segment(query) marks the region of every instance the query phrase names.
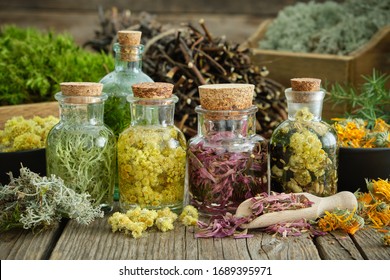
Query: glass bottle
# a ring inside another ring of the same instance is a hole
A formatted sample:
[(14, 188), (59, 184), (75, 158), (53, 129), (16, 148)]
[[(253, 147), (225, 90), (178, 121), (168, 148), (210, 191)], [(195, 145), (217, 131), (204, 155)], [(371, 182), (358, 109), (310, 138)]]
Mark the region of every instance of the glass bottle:
[(130, 103), (131, 123), (129, 127), (120, 134), (118, 141), (118, 171), (120, 198), (120, 206), (123, 211), (136, 207), (152, 209), (160, 209), (168, 207), (173, 211), (179, 213), (183, 207), (186, 160), (186, 140), (184, 135), (174, 124), (174, 116), (175, 104), (178, 100), (177, 96), (172, 94), (173, 85), (168, 83), (142, 83), (133, 85), (134, 95), (127, 98)]
[[(115, 70), (104, 77), (100, 81), (103, 85), (103, 92), (107, 94), (108, 98), (105, 103), (104, 110), (104, 123), (109, 126), (118, 138), (121, 132), (130, 125), (131, 116), (129, 107), (126, 98), (133, 95), (131, 85), (142, 82), (152, 82), (152, 79), (142, 71), (142, 55), (145, 47), (140, 43), (142, 32), (138, 31), (132, 31), (124, 30), (122, 31), (117, 31), (118, 43), (115, 43), (113, 47), (115, 54)], [(118, 183), (116, 177), (116, 181), (114, 193), (114, 199), (118, 201), (119, 197)]]
[(60, 122), (52, 128), (48, 135), (46, 147), (47, 169), (48, 175), (54, 174), (63, 179), (65, 184), (79, 193), (89, 193), (95, 205), (100, 205), (103, 211), (108, 212), (112, 210), (113, 204), (113, 193), (115, 180), (116, 154), (116, 139), (114, 133), (103, 123), (104, 102), (107, 97), (102, 94), (102, 84), (96, 83), (61, 83), (61, 92), (55, 94), (55, 98), (59, 101), (60, 111)]
[(229, 212), (234, 214), (239, 204), (249, 198), (264, 192), (269, 193), (268, 176), (267, 143), (263, 137), (256, 134), (256, 117), (257, 107), (252, 105), (254, 86), (249, 84), (218, 84), (199, 86), (200, 104), (195, 110), (198, 115), (198, 134), (189, 140), (187, 153), (188, 163), (189, 199), (192, 205), (197, 208), (201, 215), (208, 216)]
[(117, 138), (121, 132), (130, 125), (130, 110), (126, 98), (133, 95), (131, 85), (142, 82), (152, 82), (152, 79), (142, 71), (142, 56), (144, 47), (140, 42), (142, 33), (139, 31), (126, 31), (117, 31), (118, 43), (115, 43), (113, 47), (115, 54), (115, 70), (104, 77), (100, 81), (103, 85), (103, 92), (108, 95), (104, 108), (104, 121), (113, 131)]
[(279, 125), (273, 133), (270, 142), (271, 191), (293, 193), (306, 192), (320, 196), (328, 196), (337, 193), (337, 156), (338, 150), (336, 133), (332, 127), (321, 119), (322, 108), (325, 91), (319, 87), (322, 80), (307, 78), (291, 79), (291, 87), (285, 90), (288, 106), (288, 119)]

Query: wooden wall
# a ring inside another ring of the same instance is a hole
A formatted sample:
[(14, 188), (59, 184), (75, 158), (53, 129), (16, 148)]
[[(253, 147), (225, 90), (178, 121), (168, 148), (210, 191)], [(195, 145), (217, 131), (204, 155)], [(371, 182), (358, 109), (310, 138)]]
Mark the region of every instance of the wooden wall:
[(225, 35), (228, 40), (239, 43), (245, 41), (255, 32), (262, 21), (268, 18), (274, 18), (280, 10), (286, 6), (301, 2), (308, 2), (309, 0), (298, 1), (294, 0), (83, 0), (0, 0), (0, 25), (7, 24), (13, 24), (24, 27), (32, 26), (45, 30), (52, 30), (70, 33), (75, 39), (77, 43), (82, 44), (92, 38), (99, 27), (98, 8), (99, 6), (106, 10), (116, 6), (120, 12), (128, 8), (133, 13), (145, 11), (156, 15), (159, 22), (176, 25), (185, 22), (196, 22), (203, 18), (212, 34), (218, 36)]
[(47, 0), (0, 0), (0, 9), (14, 10), (16, 9), (39, 10), (43, 9), (47, 10), (66, 11), (95, 11), (98, 6), (101, 5), (106, 8), (113, 6), (123, 9), (130, 9), (136, 12), (145, 10), (151, 13), (208, 13), (231, 14), (241, 14), (261, 16), (275, 16), (279, 10), (286, 6), (299, 2), (308, 2), (308, 0), (299, 1), (293, 0), (83, 0), (61, 0), (57, 1)]

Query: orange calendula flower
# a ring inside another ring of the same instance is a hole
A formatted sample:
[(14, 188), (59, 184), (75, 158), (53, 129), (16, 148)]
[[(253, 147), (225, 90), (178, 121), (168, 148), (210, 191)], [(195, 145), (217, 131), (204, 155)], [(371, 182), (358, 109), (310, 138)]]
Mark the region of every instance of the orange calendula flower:
[(390, 201), (390, 183), (387, 178), (386, 180), (381, 179), (377, 179), (379, 180), (371, 180), (373, 181), (367, 184), (369, 184), (369, 188), (372, 188), (374, 195), (379, 199), (387, 201), (388, 204)]
[(330, 212), (326, 211), (324, 216), (318, 221), (318, 225), (321, 230), (326, 231), (334, 231), (332, 230), (340, 229), (348, 233), (353, 235), (358, 230), (364, 226), (364, 219), (356, 214), (356, 209), (353, 211), (337, 209), (336, 211)]
[(381, 119), (377, 119), (372, 129), (370, 129), (367, 122), (361, 119), (356, 118), (354, 119), (347, 119), (335, 118), (333, 126), (337, 133), (339, 142), (342, 147), (363, 148), (390, 147), (390, 125)]
[(357, 197), (359, 205), (359, 213), (366, 221), (370, 226), (374, 228), (381, 229), (386, 226), (390, 225), (390, 182), (387, 180), (379, 179), (377, 180), (367, 180), (366, 184), (369, 191), (369, 193), (357, 193)]

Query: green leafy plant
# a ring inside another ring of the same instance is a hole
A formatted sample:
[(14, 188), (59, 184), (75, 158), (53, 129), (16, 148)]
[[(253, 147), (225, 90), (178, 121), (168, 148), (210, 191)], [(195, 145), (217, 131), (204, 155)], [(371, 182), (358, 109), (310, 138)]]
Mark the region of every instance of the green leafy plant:
[(48, 101), (53, 100), (54, 93), (59, 92), (59, 83), (69, 81), (89, 81), (94, 82), (98, 81), (114, 67), (114, 60), (112, 56), (102, 53), (93, 53), (78, 46), (70, 35), (64, 34), (55, 34), (52, 32), (41, 32), (33, 28), (21, 28), (7, 25), (0, 28), (0, 69), (0, 105), (8, 105)]
[(388, 123), (390, 122), (390, 89), (386, 87), (386, 83), (390, 77), (390, 74), (382, 74), (374, 69), (371, 76), (363, 76), (366, 82), (362, 84), (360, 91), (350, 86), (343, 86), (336, 82), (331, 88), (327, 99), (335, 105), (342, 104), (346, 104), (351, 109), (347, 112), (345, 117), (354, 118), (359, 118), (367, 120), (372, 125), (374, 125), (377, 119), (381, 119)]

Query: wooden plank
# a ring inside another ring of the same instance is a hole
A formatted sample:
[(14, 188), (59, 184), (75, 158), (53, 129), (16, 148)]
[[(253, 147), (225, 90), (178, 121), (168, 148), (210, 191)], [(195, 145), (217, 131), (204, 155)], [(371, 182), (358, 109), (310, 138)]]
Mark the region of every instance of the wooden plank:
[(316, 242), (318, 249), (320, 255), (322, 259), (331, 260), (341, 260), (341, 259), (345, 260), (349, 259), (354, 260), (362, 260), (363, 258), (359, 251), (356, 247), (353, 241), (348, 234), (340, 231), (331, 232), (324, 236), (320, 236), (316, 238)]
[(320, 259), (320, 257), (316, 247), (312, 239), (308, 234), (304, 234), (298, 237), (292, 237), (292, 236), (283, 238), (279, 236), (274, 236), (269, 234), (263, 233), (260, 238), (260, 234), (256, 233), (256, 237), (247, 239), (248, 248), (249, 248), (252, 259), (286, 260), (316, 260)]
[(365, 259), (374, 260), (380, 260), (378, 259), (386, 260), (390, 260), (390, 247), (384, 245), (383, 240), (383, 234), (374, 229), (366, 227), (366, 228), (355, 233), (352, 237), (358, 248)]
[(47, 259), (51, 252), (57, 240), (62, 229), (58, 226), (52, 229), (33, 234), (31, 230), (16, 229), (2, 233), (0, 235), (0, 259), (3, 260), (9, 259), (12, 260), (40, 260)]
[(59, 111), (58, 102), (45, 102), (41, 103), (27, 104), (18, 105), (4, 106), (0, 106), (0, 129), (4, 127), (5, 122), (9, 119), (14, 116), (22, 116), (26, 118), (31, 118), (34, 116), (38, 116), (45, 117), (49, 115), (53, 115), (54, 116), (59, 117)]
[(135, 239), (122, 233), (112, 233), (105, 217), (96, 221), (92, 224), (88, 226), (81, 226), (72, 221), (69, 222), (52, 253), (49, 259), (92, 259), (96, 260), (117, 259), (133, 259), (158, 260), (165, 259), (169, 260), (178, 259), (202, 259), (209, 260), (216, 259), (220, 260), (227, 259), (252, 259), (247, 248), (247, 243), (246, 239), (220, 238), (196, 239), (192, 230), (177, 223), (174, 230), (164, 233), (153, 230), (148, 231), (140, 239)]
[(49, 259), (91, 259), (95, 260), (128, 259), (141, 259), (145, 260), (162, 259), (197, 259), (196, 244), (192, 233), (186, 231), (189, 230), (177, 223), (174, 230), (164, 233), (154, 230), (148, 230), (140, 239), (135, 239), (120, 232), (112, 233), (107, 221), (107, 217), (94, 221), (90, 226), (81, 226), (73, 221), (69, 222)]
[(204, 260), (221, 260), (223, 259), (222, 246), (222, 239), (220, 238), (199, 238), (201, 239), (197, 239), (198, 243), (198, 251), (199, 259)]

